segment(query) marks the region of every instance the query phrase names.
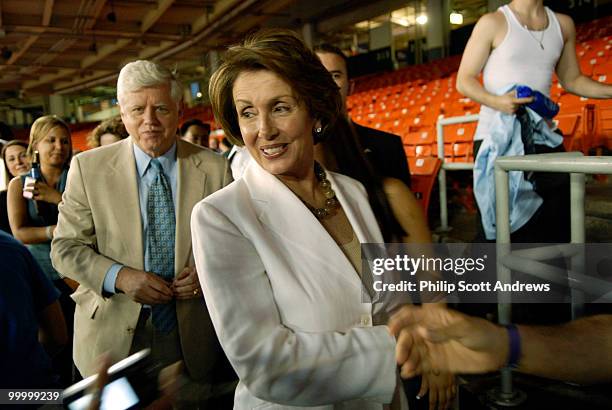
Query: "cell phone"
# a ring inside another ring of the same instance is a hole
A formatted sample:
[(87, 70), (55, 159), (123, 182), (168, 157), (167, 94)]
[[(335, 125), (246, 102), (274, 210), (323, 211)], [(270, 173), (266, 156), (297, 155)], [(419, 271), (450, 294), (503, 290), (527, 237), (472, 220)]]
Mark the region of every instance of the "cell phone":
[(30, 191), (25, 190), (25, 188), (29, 185), (34, 184), (36, 181), (36, 179), (35, 179), (30, 176), (26, 176), (23, 188), (23, 197), (27, 198), (28, 199), (32, 199), (33, 197), (33, 193)]
[[(104, 388), (101, 397), (100, 410), (123, 410), (141, 408), (146, 406), (159, 397), (158, 378), (162, 366), (153, 362), (150, 356), (150, 349), (144, 349), (120, 361), (109, 368), (108, 373), (108, 382)], [(65, 389), (62, 394), (64, 408), (71, 410), (87, 410), (93, 397), (90, 387), (95, 383), (98, 376), (93, 375)]]

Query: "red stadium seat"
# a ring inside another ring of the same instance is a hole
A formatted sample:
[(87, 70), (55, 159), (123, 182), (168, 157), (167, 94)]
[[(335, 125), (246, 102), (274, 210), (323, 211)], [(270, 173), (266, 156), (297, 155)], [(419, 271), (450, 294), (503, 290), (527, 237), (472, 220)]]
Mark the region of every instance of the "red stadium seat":
[(600, 106), (597, 115), (598, 118), (595, 133), (594, 143), (598, 146), (604, 146), (609, 149), (612, 149), (612, 104), (605, 106)]
[(426, 218), (428, 214), (428, 209), (432, 191), (436, 181), (439, 170), (441, 166), (441, 162), (438, 158), (432, 157), (428, 157), (424, 158), (409, 158), (409, 165), (411, 176), (411, 189), (423, 208)]
[(578, 125), (581, 120), (581, 114), (568, 114), (566, 115), (558, 115), (555, 120), (558, 128), (563, 134), (564, 139), (563, 143), (567, 151), (571, 151), (576, 150), (575, 144), (578, 139), (577, 133), (578, 131)]

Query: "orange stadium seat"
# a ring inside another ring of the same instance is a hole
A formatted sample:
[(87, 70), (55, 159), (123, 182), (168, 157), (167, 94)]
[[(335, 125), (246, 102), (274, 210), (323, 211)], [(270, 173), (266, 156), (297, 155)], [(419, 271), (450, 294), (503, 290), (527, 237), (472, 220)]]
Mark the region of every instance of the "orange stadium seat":
[(555, 120), (558, 128), (562, 133), (564, 138), (563, 143), (567, 151), (575, 150), (574, 145), (577, 139), (578, 125), (581, 120), (581, 115), (576, 113), (574, 114), (558, 115)]
[(595, 133), (595, 145), (600, 146), (604, 146), (608, 149), (612, 149), (612, 104), (600, 106), (597, 115), (598, 118)]
[(464, 142), (472, 142), (476, 128), (477, 122), (471, 122), (469, 123), (456, 124), (448, 125), (444, 126), (444, 139), (445, 143)]
[(423, 208), (426, 218), (428, 215), (428, 209), (431, 196), (441, 164), (440, 159), (433, 157), (427, 157), (425, 158), (409, 158), (409, 165), (411, 176), (411, 189), (415, 195), (415, 196)]
[(457, 142), (452, 144), (452, 162), (473, 162), (473, 144), (468, 142)]

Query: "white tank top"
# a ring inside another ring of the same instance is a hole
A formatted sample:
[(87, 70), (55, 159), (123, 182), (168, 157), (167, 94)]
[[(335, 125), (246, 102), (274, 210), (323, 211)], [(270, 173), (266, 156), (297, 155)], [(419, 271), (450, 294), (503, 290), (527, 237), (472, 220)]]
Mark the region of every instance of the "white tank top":
[[(485, 90), (492, 94), (499, 94), (501, 90), (508, 88), (511, 84), (522, 84), (549, 96), (552, 80), (552, 75), (563, 50), (564, 42), (560, 25), (554, 13), (549, 8), (545, 7), (548, 19), (548, 26), (542, 31), (530, 31), (521, 24), (508, 5), (498, 8), (505, 16), (507, 27), (507, 32), (501, 43), (491, 53), (483, 70), (483, 81)], [(488, 133), (488, 127), (496, 111), (488, 106), (482, 105), (478, 125), (474, 140), (484, 139)]]

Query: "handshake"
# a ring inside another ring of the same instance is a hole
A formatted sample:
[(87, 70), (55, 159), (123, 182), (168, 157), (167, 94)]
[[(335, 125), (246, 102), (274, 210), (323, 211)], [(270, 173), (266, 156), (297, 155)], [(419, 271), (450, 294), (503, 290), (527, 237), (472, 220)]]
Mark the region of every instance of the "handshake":
[(581, 318), (561, 325), (541, 326), (521, 325), (507, 329), (483, 319), (469, 316), (434, 304), (421, 307), (406, 305), (392, 316), (388, 324), (390, 332), (397, 338), (396, 357), (403, 379), (429, 372), (472, 373), (483, 373), (497, 370), (508, 364), (522, 372), (548, 378), (585, 384), (612, 381), (612, 314), (598, 315)]
[(388, 325), (391, 334), (397, 338), (396, 353), (396, 360), (401, 369), (400, 373), (403, 378), (410, 378), (420, 374), (431, 372), (470, 373), (483, 373), (499, 369), (506, 363), (509, 352), (509, 341), (506, 329), (483, 319), (470, 317), (436, 304), (427, 304), (420, 307), (409, 305), (404, 306), (391, 317)]

